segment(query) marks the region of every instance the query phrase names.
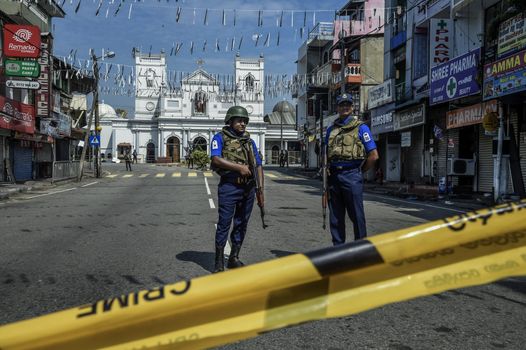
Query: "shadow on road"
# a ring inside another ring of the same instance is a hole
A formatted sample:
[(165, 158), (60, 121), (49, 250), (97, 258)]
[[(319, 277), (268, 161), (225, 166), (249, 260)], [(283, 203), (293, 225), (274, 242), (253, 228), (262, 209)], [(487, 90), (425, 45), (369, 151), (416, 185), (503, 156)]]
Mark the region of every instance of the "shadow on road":
[(296, 254), (296, 252), (287, 251), (281, 250), (270, 250), (270, 252), (278, 258), (284, 257), (290, 255)]
[(211, 272), (213, 271), (214, 263), (215, 253), (211, 252), (187, 251), (177, 254), (176, 257), (178, 260), (192, 262), (197, 264), (207, 271)]

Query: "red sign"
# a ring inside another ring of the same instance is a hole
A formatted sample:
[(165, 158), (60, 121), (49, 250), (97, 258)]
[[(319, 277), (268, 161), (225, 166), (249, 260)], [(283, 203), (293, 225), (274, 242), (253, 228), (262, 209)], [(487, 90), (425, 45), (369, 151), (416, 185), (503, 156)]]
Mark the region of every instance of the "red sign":
[(31, 134), (35, 133), (35, 111), (33, 106), (9, 99), (3, 96), (0, 96), (0, 128), (8, 129)]
[(19, 57), (38, 58), (40, 51), (40, 45), (41, 41), (40, 34), (40, 30), (38, 26), (23, 25), (5, 24), (3, 29), (4, 39), (4, 43), (3, 47), (5, 56), (10, 57)]

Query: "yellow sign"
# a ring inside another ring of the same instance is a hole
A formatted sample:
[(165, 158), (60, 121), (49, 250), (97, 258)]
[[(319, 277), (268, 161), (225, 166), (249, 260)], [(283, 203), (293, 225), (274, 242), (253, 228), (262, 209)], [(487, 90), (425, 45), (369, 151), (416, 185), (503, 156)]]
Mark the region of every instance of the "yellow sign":
[(494, 112), (489, 112), (484, 115), (483, 122), (483, 126), (486, 131), (490, 132), (494, 132), (497, 130), (498, 126), (498, 113)]
[(371, 237), (348, 244), (285, 257), (191, 280), (102, 300), (75, 308), (0, 327), (0, 349), (145, 349), (193, 349), (210, 348), (253, 337), (272, 330), (316, 320), (347, 316), (392, 303), (460, 288), (489, 283), (503, 278), (526, 275), (526, 199), (518, 202), (501, 205)]

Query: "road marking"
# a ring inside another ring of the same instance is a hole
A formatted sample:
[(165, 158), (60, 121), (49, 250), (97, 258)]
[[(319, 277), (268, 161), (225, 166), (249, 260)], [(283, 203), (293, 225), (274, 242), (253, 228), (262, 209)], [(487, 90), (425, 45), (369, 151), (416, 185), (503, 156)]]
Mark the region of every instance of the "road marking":
[(144, 178), (150, 175), (148, 174), (142, 174), (138, 177), (143, 178)]
[(188, 177), (197, 177), (197, 173), (195, 172), (189, 172), (188, 175)]
[(277, 176), (271, 173), (265, 173), (265, 175), (271, 178), (277, 178)]
[(181, 177), (181, 173), (179, 172), (174, 172), (172, 175), (172, 177)]
[(112, 175), (107, 175), (106, 177), (110, 178), (114, 178), (118, 175), (116, 174), (110, 174)]
[(423, 203), (419, 203), (408, 201), (398, 199), (394, 199), (389, 197), (375, 194), (367, 193), (366, 194), (366, 195), (376, 197), (393, 201), (407, 204), (411, 204), (415, 206), (423, 206), (450, 211), (460, 213), (465, 213), (468, 211), (463, 211), (444, 207), (427, 204)]
[(211, 195), (211, 193), (209, 185), (206, 177), (204, 178), (207, 192), (208, 195)]
[(165, 177), (166, 174), (164, 173), (159, 173), (154, 177), (158, 178), (162, 178)]
[(89, 183), (81, 186), (82, 187), (86, 187), (99, 183), (97, 182), (91, 182), (93, 183)]
[(27, 199), (31, 199), (46, 196), (61, 193), (71, 191), (77, 189), (77, 187), (72, 188), (59, 191), (52, 192), (44, 194), (28, 197), (24, 198)]
[(127, 174), (123, 175), (123, 178), (128, 178), (133, 177), (133, 174)]
[(204, 176), (207, 177), (213, 177), (213, 173), (211, 172), (204, 172)]
[(209, 198), (209, 202), (210, 206), (211, 209), (215, 209), (216, 208), (214, 202), (212, 198)]

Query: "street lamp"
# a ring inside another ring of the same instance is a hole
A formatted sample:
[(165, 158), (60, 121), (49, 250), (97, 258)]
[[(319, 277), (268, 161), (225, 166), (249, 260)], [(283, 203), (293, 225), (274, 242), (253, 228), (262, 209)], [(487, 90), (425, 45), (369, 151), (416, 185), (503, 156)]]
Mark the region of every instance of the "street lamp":
[[(88, 121), (87, 130), (84, 141), (84, 145), (81, 157), (79, 171), (77, 180), (81, 181), (83, 173), (83, 169), (85, 156), (88, 143), (88, 138), (91, 128), (92, 118), (95, 113), (95, 134), (98, 140), (101, 128), (99, 124), (98, 97), (98, 90), (99, 74), (98, 59), (111, 58), (115, 56), (115, 54), (113, 51), (109, 51), (105, 52), (102, 56), (98, 57), (95, 55), (94, 50), (91, 50), (91, 53), (93, 61), (93, 70), (95, 82), (93, 92), (94, 94), (92, 106), (92, 112)], [(99, 146), (97, 145), (95, 155), (95, 177), (101, 177), (101, 173), (100, 154)]]

